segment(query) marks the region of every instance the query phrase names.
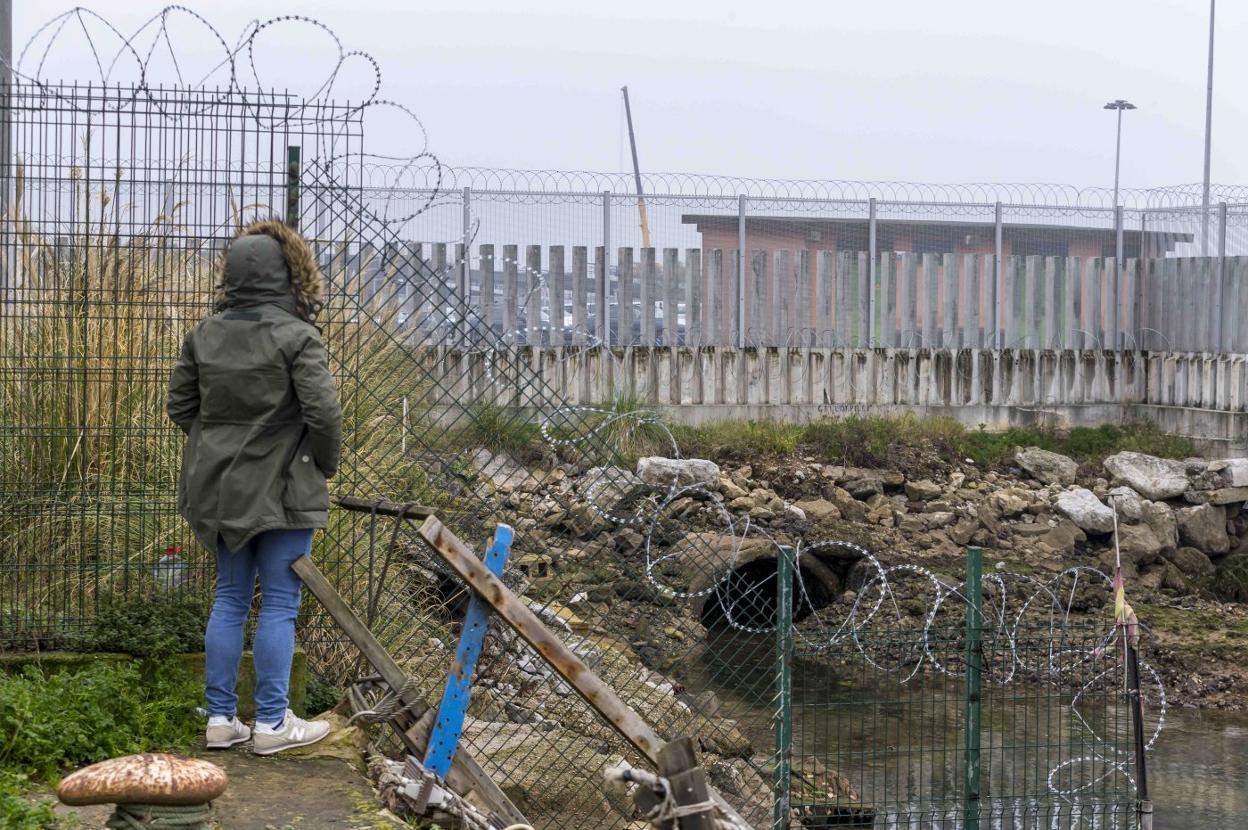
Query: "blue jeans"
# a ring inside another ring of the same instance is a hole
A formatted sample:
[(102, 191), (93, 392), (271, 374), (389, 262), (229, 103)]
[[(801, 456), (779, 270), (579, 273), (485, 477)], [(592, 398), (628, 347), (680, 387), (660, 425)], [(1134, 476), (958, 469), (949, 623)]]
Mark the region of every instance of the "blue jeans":
[(300, 603), (302, 583), (290, 566), (298, 558), (311, 552), (313, 529), (267, 531), (256, 536), (241, 551), (231, 552), (219, 541), (217, 553), (217, 577), (214, 601), (205, 634), (205, 696), (209, 715), (235, 716), (238, 700), (235, 688), (244, 645), (244, 629), (251, 607), (258, 574), (261, 593), (261, 603), (253, 646), (256, 680), (255, 695), (257, 722), (277, 724), (281, 721), (288, 706), (288, 687), (295, 642), (295, 623)]

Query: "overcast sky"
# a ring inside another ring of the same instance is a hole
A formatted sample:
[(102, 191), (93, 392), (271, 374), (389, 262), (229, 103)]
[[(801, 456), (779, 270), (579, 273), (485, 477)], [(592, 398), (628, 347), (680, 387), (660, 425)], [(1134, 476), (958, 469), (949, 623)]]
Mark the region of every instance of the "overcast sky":
[[(608, 3), (564, 0), (305, 0), (301, 3), (188, 0), (233, 42), (251, 19), (289, 13), (309, 14), (336, 30), (347, 48), (371, 52), (383, 69), (383, 95), (413, 107), (428, 129), (430, 149), (450, 165), (619, 171), (628, 163), (619, 86), (631, 88), (642, 170), (713, 173), (752, 177), (914, 180), (932, 182), (1054, 182), (1088, 186), (1112, 186), (1115, 116), (1101, 107), (1110, 98), (1127, 98), (1140, 108), (1125, 115), (1122, 170), (1124, 188), (1200, 181), (1202, 170), (1208, 0), (882, 0), (863, 2), (775, 0), (636, 0)], [(1248, 182), (1248, 164), (1235, 149), (1248, 141), (1248, 107), (1236, 82), (1248, 76), (1248, 2), (1219, 3), (1214, 106), (1213, 180), (1228, 183)], [(310, 92), (333, 57), (326, 39), (310, 27), (283, 26), (264, 42), (258, 61), (266, 83)], [(80, 37), (66, 37), (45, 66), (44, 75), (66, 79), (99, 77)], [(44, 21), (72, 7), (71, 3), (17, 0), (13, 35), (17, 51)], [(162, 7), (146, 0), (102, 0), (90, 6), (129, 32)], [(184, 69), (210, 65), (215, 54), (202, 30), (180, 22), (173, 29)], [(357, 98), (371, 86), (361, 63), (343, 79), (342, 94)], [(376, 151), (404, 153), (402, 141), (390, 146), (370, 124), (368, 143)], [(156, 80), (175, 81), (168, 60), (155, 62)]]

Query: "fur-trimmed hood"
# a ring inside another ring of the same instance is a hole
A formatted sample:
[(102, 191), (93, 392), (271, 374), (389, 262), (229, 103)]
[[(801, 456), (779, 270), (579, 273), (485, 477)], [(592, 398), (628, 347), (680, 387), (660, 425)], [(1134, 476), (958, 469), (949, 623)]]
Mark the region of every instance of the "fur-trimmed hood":
[(314, 321), (322, 306), (324, 294), (324, 278), (306, 241), (294, 230), (279, 220), (256, 221), (243, 229), (231, 244), (218, 263), (218, 277), (215, 289), (215, 306), (220, 310), (264, 303), (281, 305), (308, 322)]

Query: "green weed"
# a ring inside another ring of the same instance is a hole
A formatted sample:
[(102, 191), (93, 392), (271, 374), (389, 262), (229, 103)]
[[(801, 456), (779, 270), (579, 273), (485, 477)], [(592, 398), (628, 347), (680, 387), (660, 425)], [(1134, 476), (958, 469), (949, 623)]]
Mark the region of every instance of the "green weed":
[(806, 427), (799, 442), (800, 448), (826, 461), (861, 467), (887, 466), (896, 463), (894, 456), (900, 447), (909, 447), (933, 450), (947, 459), (953, 455), (964, 431), (960, 424), (948, 418), (920, 418), (911, 414), (898, 417), (866, 416), (851, 416), (840, 419), (825, 419), (813, 422)]
[(1108, 424), (1095, 427), (1076, 427), (1066, 431), (1050, 428), (1014, 428), (1001, 432), (992, 432), (985, 430), (966, 431), (958, 441), (959, 452), (982, 466), (991, 467), (1007, 463), (1012, 459), (1015, 448), (1033, 446), (1066, 455), (1081, 463), (1099, 465), (1107, 456), (1124, 451), (1134, 451), (1167, 458), (1183, 458), (1195, 455), (1195, 447), (1189, 439), (1165, 433), (1148, 421), (1123, 425)]
[(146, 658), (159, 658), (181, 653), (203, 651), (205, 630), (210, 604), (205, 596), (189, 592), (155, 593), (139, 597), (102, 594), (89, 631), (75, 646), (76, 650), (92, 652), (118, 652)]
[(30, 800), (24, 794), (30, 787), (28, 776), (8, 770), (0, 769), (0, 824), (8, 830), (52, 830), (58, 827), (58, 822), (53, 810), (53, 803), (48, 800)]
[(0, 675), (0, 767), (43, 781), (53, 782), (63, 771), (108, 758), (152, 750), (180, 749), (189, 746), (201, 727), (193, 713), (201, 694), (201, 686), (183, 667), (167, 662), (146, 675), (136, 666), (98, 664), (76, 671), (46, 673), (32, 666), (17, 674)]
[(748, 461), (755, 458), (783, 456), (795, 451), (804, 430), (802, 426), (770, 421), (726, 421), (696, 426), (676, 426), (672, 430), (683, 456), (708, 458), (735, 461)]

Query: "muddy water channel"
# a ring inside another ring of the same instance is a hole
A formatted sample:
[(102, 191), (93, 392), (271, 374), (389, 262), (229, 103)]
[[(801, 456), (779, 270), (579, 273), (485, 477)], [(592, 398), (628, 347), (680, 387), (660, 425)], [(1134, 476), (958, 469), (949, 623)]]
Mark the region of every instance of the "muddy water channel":
[[(857, 667), (797, 659), (793, 671), (793, 767), (798, 773), (826, 782), (834, 769), (860, 798), (853, 807), (818, 805), (821, 799), (795, 792), (794, 803), (811, 803), (807, 827), (858, 827), (954, 830), (964, 827), (965, 688), (959, 678), (912, 678), (906, 682)], [(982, 702), (982, 793), (980, 827), (995, 830), (1129, 830), (1135, 826), (1131, 720), (1120, 696), (1096, 683), (1075, 700), (1073, 693), (1017, 682), (1006, 687), (985, 689)], [(1240, 830), (1248, 826), (1248, 713), (1205, 712), (1171, 706), (1153, 750), (1148, 755), (1147, 774), (1157, 830)], [(689, 662), (678, 674), (690, 690), (714, 690), (722, 714), (737, 720), (762, 755), (774, 747), (775, 665), (771, 637), (722, 632), (714, 636), (698, 660)], [(1146, 718), (1150, 734), (1155, 725), (1156, 706)]]

